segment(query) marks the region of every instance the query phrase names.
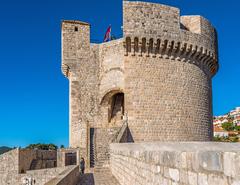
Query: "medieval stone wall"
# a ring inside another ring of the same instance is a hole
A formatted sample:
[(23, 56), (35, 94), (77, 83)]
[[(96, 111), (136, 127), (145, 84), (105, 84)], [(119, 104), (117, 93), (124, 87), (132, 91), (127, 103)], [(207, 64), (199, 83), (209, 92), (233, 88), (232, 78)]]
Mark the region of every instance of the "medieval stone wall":
[[(15, 184), (21, 185), (25, 185), (24, 182), (26, 182), (27, 178), (31, 183), (32, 180), (32, 184), (37, 185), (45, 185), (47, 182), (61, 174), (65, 172), (64, 171), (69, 169), (71, 167), (69, 166), (65, 167), (51, 168), (35, 170), (28, 171), (24, 174), (18, 174), (17, 178), (18, 180), (17, 182), (10, 184), (13, 185), (17, 185)], [(34, 182), (36, 183), (33, 183)]]
[(70, 166), (66, 167), (66, 169), (59, 174), (57, 176), (46, 183), (43, 184), (45, 185), (67, 185), (65, 184), (70, 185), (76, 185), (78, 183), (80, 174), (79, 171), (79, 166), (75, 165), (74, 166)]
[[(28, 170), (35, 170), (45, 168), (51, 168), (56, 167), (57, 156), (57, 152), (53, 150), (52, 151), (44, 150), (40, 150), (24, 149), (20, 149), (19, 152), (19, 157), (18, 162), (19, 160), (19, 167), (18, 165), (19, 171), (19, 173), (24, 173)], [(34, 166), (33, 163), (33, 162), (35, 162)]]
[[(128, 120), (129, 132), (131, 141), (209, 141), (212, 137), (212, 89), (211, 80), (218, 70), (218, 55), (216, 31), (209, 21), (200, 16), (180, 16), (180, 9), (159, 4), (134, 1), (123, 1), (123, 38), (102, 44), (90, 44), (90, 24), (78, 21), (63, 21), (62, 26), (62, 72), (69, 78), (70, 104), (70, 147), (80, 147), (80, 155), (89, 161), (90, 145), (90, 128), (117, 128), (122, 126), (122, 120), (121, 110)], [(117, 102), (120, 115), (112, 120), (113, 106), (113, 97), (118, 93), (124, 96), (124, 105), (120, 105), (121, 101)]]
[(128, 112), (128, 125), (132, 134), (134, 141), (190, 141), (199, 141), (210, 140), (212, 136), (211, 121), (211, 105), (209, 100), (211, 96), (211, 82), (208, 76), (198, 67), (188, 63), (152, 58), (130, 56), (125, 58), (125, 77), (126, 108)]
[(123, 90), (124, 88), (124, 73), (123, 75), (124, 69), (124, 64), (123, 60), (124, 56), (123, 41), (123, 39), (119, 39), (108, 43), (104, 43), (99, 46), (100, 74), (100, 87), (99, 85), (100, 101), (101, 101), (104, 96), (105, 95), (112, 90), (118, 88)]
[[(66, 162), (68, 164), (72, 162), (73, 161), (68, 161), (71, 159), (68, 159), (67, 154), (72, 154), (76, 155), (76, 164), (74, 165), (79, 165), (80, 163), (80, 158), (79, 151), (78, 149), (74, 149), (69, 148), (65, 149), (58, 149), (57, 154), (57, 167), (62, 167), (66, 166)], [(73, 165), (75, 164), (70, 164)]]
[(123, 67), (124, 61), (123, 63), (124, 54), (123, 41), (124, 40), (121, 39), (106, 43), (99, 45), (99, 66), (100, 70), (99, 79), (99, 98), (98, 102), (99, 110), (98, 124), (96, 121), (96, 126), (99, 127), (116, 127), (121, 125), (111, 125), (109, 121), (110, 107), (110, 103), (109, 103), (111, 98), (114, 94), (119, 92), (123, 92), (124, 86), (124, 65)]
[(0, 184), (4, 185), (5, 184), (11, 184), (11, 183), (14, 179), (17, 173), (18, 175), (19, 171), (19, 162), (18, 157), (19, 149), (15, 149), (1, 155), (0, 156)]
[[(35, 179), (36, 183), (34, 184), (38, 185), (42, 185), (43, 184), (64, 170), (64, 168), (54, 168), (55, 166), (55, 162), (57, 157), (56, 155), (56, 151), (33, 150), (29, 149), (21, 149), (17, 148), (1, 155), (0, 156), (0, 184), (3, 185), (9, 184), (10, 185), (22, 184), (24, 183), (24, 179), (29, 178)], [(35, 166), (31, 166), (34, 160), (40, 163), (40, 165)], [(48, 169), (41, 170), (37, 170), (41, 168), (46, 168)]]
[(207, 143), (209, 142), (201, 143), (197, 142), (187, 143), (176, 143), (170, 142), (160, 143), (156, 142), (154, 143), (148, 142), (150, 143), (124, 144), (111, 144), (110, 161), (111, 171), (121, 185), (144, 185), (149, 184), (160, 185), (176, 185), (180, 184), (189, 185), (236, 185), (240, 184), (240, 161), (239, 144), (221, 143)]
[(124, 80), (126, 100), (125, 106), (128, 113), (128, 123), (134, 141), (207, 141), (212, 139), (212, 99), (211, 78), (216, 72), (218, 68), (217, 59), (217, 50), (215, 30), (207, 20), (199, 16), (182, 17), (180, 22), (179, 10), (174, 8), (157, 4), (138, 2), (124, 2), (124, 31), (125, 41), (124, 76)]
[(96, 44), (90, 44), (89, 37), (89, 25), (85, 23), (77, 21), (64, 21), (62, 24), (62, 70), (65, 76), (69, 77), (69, 87), (70, 95), (69, 99), (70, 103), (70, 147), (80, 147), (80, 155), (89, 161), (89, 146), (90, 128), (106, 127), (104, 128), (110, 127), (108, 118), (109, 110), (109, 102), (110, 96), (107, 95), (109, 92), (112, 96), (112, 92), (123, 90), (123, 44), (122, 39), (100, 45)]
[(69, 89), (70, 93), (69, 97), (70, 105), (69, 117), (70, 117), (69, 123), (70, 147), (80, 147), (81, 156), (83, 156), (86, 160), (88, 156), (88, 144), (89, 130), (90, 126), (94, 125), (94, 119), (96, 114), (97, 108), (96, 104), (97, 100), (98, 80), (98, 59), (97, 61), (98, 55), (97, 50), (91, 50), (92, 46), (90, 44), (90, 28), (89, 24), (78, 21), (64, 21), (62, 24), (62, 70), (65, 76), (69, 77)]

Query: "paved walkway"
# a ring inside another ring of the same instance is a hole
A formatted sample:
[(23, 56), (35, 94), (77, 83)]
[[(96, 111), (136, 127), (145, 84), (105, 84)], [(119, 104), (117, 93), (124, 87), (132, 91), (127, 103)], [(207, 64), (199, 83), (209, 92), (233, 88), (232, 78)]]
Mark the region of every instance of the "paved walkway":
[(101, 168), (97, 169), (92, 169), (88, 172), (80, 177), (80, 183), (79, 181), (78, 185), (120, 185), (115, 178), (111, 173), (111, 171), (107, 168)]

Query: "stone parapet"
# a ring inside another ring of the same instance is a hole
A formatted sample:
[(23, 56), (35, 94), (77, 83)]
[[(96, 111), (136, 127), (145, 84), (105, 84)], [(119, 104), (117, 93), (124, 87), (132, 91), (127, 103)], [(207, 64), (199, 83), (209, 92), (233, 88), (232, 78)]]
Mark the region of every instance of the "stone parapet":
[(63, 172), (59, 174), (53, 179), (52, 179), (45, 184), (46, 185), (76, 185), (78, 182), (80, 178), (79, 166), (78, 165), (74, 165), (72, 166), (68, 166)]
[[(24, 182), (29, 182), (29, 184), (40, 185), (45, 185), (47, 182), (61, 174), (65, 172), (64, 171), (68, 170), (71, 167), (67, 166), (69, 167), (63, 167), (51, 168), (36, 170), (31, 170), (26, 172), (26, 174), (18, 174), (18, 177), (21, 177), (21, 181), (18, 183), (20, 184)], [(16, 184), (12, 183), (15, 185), (17, 184), (16, 182)]]
[[(45, 183), (47, 179), (49, 180), (57, 175), (64, 168), (53, 168), (56, 166), (57, 152), (55, 151), (43, 150), (21, 149), (17, 148), (17, 149), (12, 150), (1, 155), (0, 156), (0, 184), (3, 185), (7, 184), (12, 185), (21, 184), (26, 181), (30, 179), (36, 181), (35, 185), (41, 185)], [(46, 167), (48, 169), (42, 169)]]
[(240, 144), (205, 142), (158, 142), (152, 143), (123, 144), (111, 144), (110, 149), (110, 166), (113, 174), (121, 185), (141, 185), (149, 184), (160, 185), (164, 184), (168, 185), (172, 184), (197, 185), (236, 185), (240, 184)]
[(217, 35), (215, 29), (208, 20), (200, 16), (184, 16), (180, 17), (180, 13), (179, 9), (159, 4), (142, 2), (134, 2), (124, 1), (123, 6), (124, 16), (123, 20), (124, 24), (125, 50), (127, 56), (130, 52), (132, 55), (163, 58), (180, 60), (201, 66), (203, 65), (207, 67), (212, 77), (217, 71), (219, 66), (218, 63)]

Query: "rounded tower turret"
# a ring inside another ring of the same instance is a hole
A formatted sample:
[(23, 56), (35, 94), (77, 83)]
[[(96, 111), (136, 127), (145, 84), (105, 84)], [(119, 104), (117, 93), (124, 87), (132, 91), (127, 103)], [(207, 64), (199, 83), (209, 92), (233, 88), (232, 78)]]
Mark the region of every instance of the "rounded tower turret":
[(212, 139), (212, 90), (211, 79), (216, 73), (218, 69), (217, 34), (213, 26), (204, 18), (200, 16), (179, 16), (179, 9), (163, 5), (143, 2), (133, 2), (123, 1), (124, 16), (123, 23), (125, 55), (124, 62), (124, 78), (125, 108), (128, 113), (128, 125), (134, 141), (208, 141)]

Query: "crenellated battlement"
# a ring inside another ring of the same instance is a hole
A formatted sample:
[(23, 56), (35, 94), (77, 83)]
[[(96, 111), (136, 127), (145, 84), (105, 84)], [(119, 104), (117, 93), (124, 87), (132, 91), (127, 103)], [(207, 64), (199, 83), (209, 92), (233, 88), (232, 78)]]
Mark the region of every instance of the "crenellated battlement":
[[(122, 119), (127, 117), (128, 129), (124, 142), (159, 141), (211, 141), (213, 135), (212, 124), (212, 78), (218, 70), (218, 47), (216, 30), (206, 18), (199, 16), (180, 16), (180, 9), (160, 4), (134, 1), (123, 1), (123, 38), (116, 40), (99, 44), (90, 44), (90, 24), (79, 21), (63, 21), (62, 26), (62, 72), (69, 78), (70, 104), (70, 147), (80, 147), (81, 154), (87, 160), (87, 164), (90, 165), (89, 161), (93, 160), (91, 152), (96, 152), (96, 156), (103, 155), (107, 156), (109, 138), (113, 136), (116, 130), (122, 127)], [(93, 145), (93, 140), (100, 150), (91, 151), (89, 147)], [(96, 159), (96, 163), (106, 164), (100, 159)], [(104, 129), (110, 130), (108, 134)], [(96, 134), (91, 133), (96, 131)]]
[(135, 56), (161, 58), (181, 61), (191, 63), (200, 66), (207, 66), (210, 71), (211, 75), (215, 75), (218, 69), (218, 63), (216, 54), (210, 50), (200, 46), (185, 42), (163, 39), (143, 38), (133, 37), (135, 38), (127, 37), (124, 42), (125, 52), (125, 56), (132, 55), (130, 56)]
[(142, 2), (134, 2), (124, 1), (124, 30), (124, 34), (125, 40), (124, 44), (125, 50), (125, 55), (153, 57), (182, 61), (195, 64), (199, 66), (207, 66), (212, 77), (218, 70), (218, 66), (217, 37), (215, 29), (208, 20), (200, 16), (180, 16), (180, 12), (178, 8), (171, 7), (159, 4)]

